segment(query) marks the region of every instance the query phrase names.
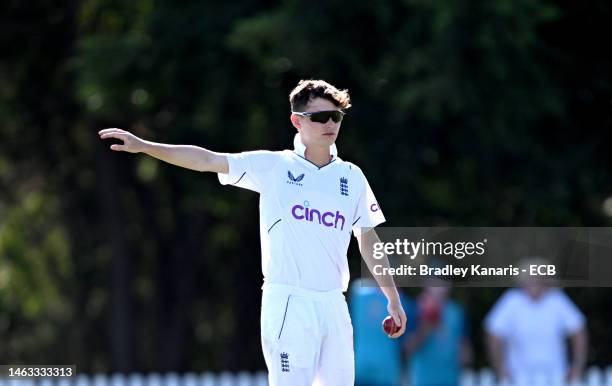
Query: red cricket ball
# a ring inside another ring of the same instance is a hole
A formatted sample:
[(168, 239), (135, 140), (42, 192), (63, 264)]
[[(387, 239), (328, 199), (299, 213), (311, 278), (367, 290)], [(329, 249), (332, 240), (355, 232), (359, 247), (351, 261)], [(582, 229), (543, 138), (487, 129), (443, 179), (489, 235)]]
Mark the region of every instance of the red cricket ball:
[(383, 320), (382, 325), (384, 332), (388, 335), (394, 334), (400, 330), (401, 326), (396, 325), (392, 316), (388, 316)]

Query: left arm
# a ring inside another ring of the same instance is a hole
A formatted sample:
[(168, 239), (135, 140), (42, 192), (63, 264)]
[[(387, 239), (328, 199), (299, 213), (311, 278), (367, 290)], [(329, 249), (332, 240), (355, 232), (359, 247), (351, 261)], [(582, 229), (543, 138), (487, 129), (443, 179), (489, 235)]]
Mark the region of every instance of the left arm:
[(588, 336), (585, 328), (583, 327), (570, 336), (570, 340), (572, 355), (572, 361), (569, 374), (568, 376), (569, 380), (576, 380), (580, 377), (584, 370), (586, 364)]
[(463, 337), (460, 343), (460, 362), (463, 367), (467, 367), (471, 365), (473, 361), (473, 352), (471, 344), (469, 338), (465, 337)]
[(374, 275), (373, 270), (374, 265), (381, 265), (384, 267), (389, 267), (388, 259), (386, 255), (381, 259), (375, 259), (373, 256), (374, 244), (381, 242), (375, 230), (371, 229), (357, 238), (361, 254), (363, 259), (382, 290), (388, 301), (387, 310), (394, 320), (396, 324), (401, 326), (399, 331), (389, 336), (392, 338), (398, 338), (405, 332), (407, 320), (406, 315), (401, 304), (400, 297), (394, 282), (393, 277), (388, 275), (380, 276)]

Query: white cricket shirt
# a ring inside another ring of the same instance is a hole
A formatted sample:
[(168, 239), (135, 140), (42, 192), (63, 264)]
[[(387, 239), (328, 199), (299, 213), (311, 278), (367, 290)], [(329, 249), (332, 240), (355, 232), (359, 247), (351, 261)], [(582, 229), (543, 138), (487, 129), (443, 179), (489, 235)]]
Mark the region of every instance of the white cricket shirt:
[(558, 289), (549, 289), (539, 300), (532, 300), (523, 289), (512, 289), (505, 292), (487, 316), (485, 320), (485, 327), (486, 331), (504, 340), (505, 366), (514, 379), (521, 379), (526, 377), (539, 375), (550, 376), (565, 376), (568, 366), (566, 340), (567, 336), (575, 333), (585, 326), (585, 317), (564, 292)]
[(338, 157), (335, 145), (329, 148), (333, 160), (325, 166), (319, 167), (307, 160), (304, 154), (305, 148), (298, 133), (294, 141), (295, 150), (274, 151), (253, 151), (227, 155), (229, 166), (229, 174), (218, 174), (221, 184), (230, 184), (260, 193), (260, 231), (264, 282), (291, 285), (319, 291), (325, 291), (337, 289), (347, 290), (349, 279), (347, 255), (351, 232), (358, 238), (361, 227), (375, 227), (386, 220), (362, 171), (352, 163), (343, 161)]

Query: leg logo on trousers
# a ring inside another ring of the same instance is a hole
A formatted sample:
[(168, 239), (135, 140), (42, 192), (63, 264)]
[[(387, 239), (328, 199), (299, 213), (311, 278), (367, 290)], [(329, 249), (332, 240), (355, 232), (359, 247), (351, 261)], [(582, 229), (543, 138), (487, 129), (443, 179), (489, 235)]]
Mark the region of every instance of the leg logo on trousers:
[(289, 362), (289, 354), (288, 354), (284, 352), (280, 354), (281, 368), (282, 372), (288, 372), (290, 371)]

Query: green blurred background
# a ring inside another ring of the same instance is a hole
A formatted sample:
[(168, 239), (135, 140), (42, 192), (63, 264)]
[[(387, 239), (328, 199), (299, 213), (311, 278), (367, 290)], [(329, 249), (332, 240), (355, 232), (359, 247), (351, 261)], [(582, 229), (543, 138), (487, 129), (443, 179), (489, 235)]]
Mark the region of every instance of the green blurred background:
[[(140, 0), (4, 1), (0, 6), (0, 363), (76, 363), (80, 372), (117, 371), (264, 370), (259, 340), (260, 273), (257, 194), (219, 186), (215, 176), (177, 168), (140, 155), (111, 152), (95, 133), (104, 127), (121, 127), (149, 140), (197, 145), (228, 152), (265, 148), (275, 150), (290, 147), (294, 131), (289, 122), (288, 93), (301, 78), (322, 78), (350, 91), (354, 104), (343, 124), (338, 144), (340, 156), (361, 165), (383, 207), (390, 226), (608, 226), (612, 225), (612, 130), (612, 54), (608, 41), (612, 33), (612, 5), (609, 1), (529, 0), (461, 1), (440, 0), (320, 1), (198, 1)], [(587, 316), (591, 341), (589, 364), (612, 364), (612, 290), (601, 288), (574, 288), (567, 291)], [(463, 289), (455, 292), (468, 310), (476, 352), (476, 367), (486, 365), (481, 336), (481, 319), (502, 289)], [(353, 244), (349, 256), (354, 278), (359, 275), (359, 256)]]

